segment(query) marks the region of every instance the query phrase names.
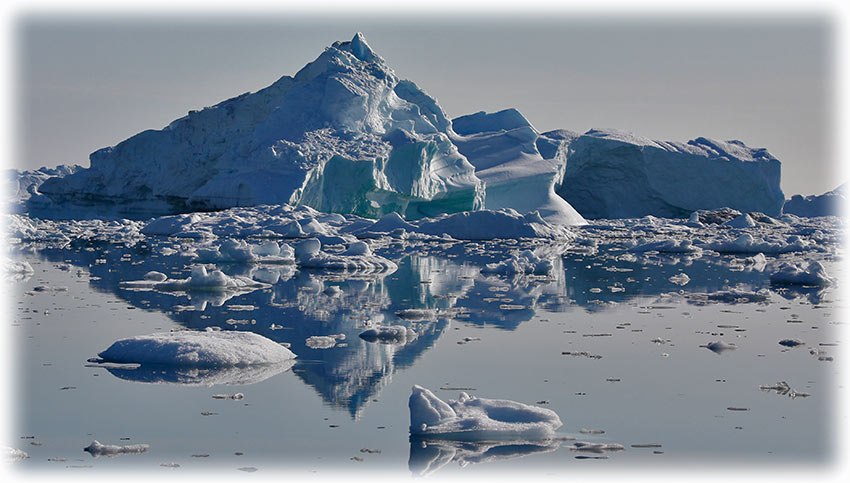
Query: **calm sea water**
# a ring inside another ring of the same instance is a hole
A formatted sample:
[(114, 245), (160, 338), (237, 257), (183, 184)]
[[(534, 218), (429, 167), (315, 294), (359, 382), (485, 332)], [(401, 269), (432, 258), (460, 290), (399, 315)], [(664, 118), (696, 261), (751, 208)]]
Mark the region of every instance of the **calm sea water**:
[[(766, 272), (729, 271), (728, 258), (675, 259), (654, 256), (623, 262), (611, 256), (567, 252), (551, 277), (487, 277), (478, 273), (482, 263), (512, 248), (513, 244), (388, 246), (378, 251), (397, 260), (400, 269), (386, 276), (358, 277), (279, 266), (222, 266), (226, 273), (250, 275), (273, 284), (271, 288), (225, 297), (202, 294), (122, 290), (119, 281), (140, 279), (150, 269), (185, 277), (189, 266), (184, 258), (160, 255), (165, 241), (147, 241), (133, 247), (82, 244), (68, 248), (29, 247), (19, 254), (35, 268), (35, 275), (11, 285), (12, 331), (17, 346), (12, 444), (31, 455), (14, 466), (18, 471), (102, 472), (129, 469), (185, 472), (194, 470), (332, 472), (468, 475), (497, 471), (542, 471), (560, 473), (586, 467), (659, 468), (692, 463), (738, 463), (773, 469), (777, 465), (824, 465), (834, 460), (835, 395), (838, 388), (838, 351), (841, 300), (837, 289), (772, 292), (770, 303), (700, 303), (667, 293), (709, 293), (741, 283), (753, 290), (769, 286)], [(119, 338), (185, 328), (199, 329), (249, 330), (290, 345), (299, 358), (286, 370), (201, 373), (188, 371), (107, 369), (86, 362)], [(409, 441), (407, 400), (413, 383), (428, 387), (443, 399), (456, 398), (460, 390), (476, 396), (520, 401), (553, 409), (565, 424), (558, 432), (565, 440), (546, 445), (506, 444), (502, 446)], [(369, 343), (357, 337), (366, 324), (413, 324), (421, 335), (404, 345)], [(94, 440), (107, 444), (149, 444), (148, 453), (96, 459), (82, 450)], [(623, 444), (623, 452), (580, 454), (568, 449), (572, 439)], [(345, 334), (345, 339), (331, 349), (312, 349), (304, 343), (310, 335)], [(395, 315), (406, 308), (438, 309), (435, 320), (410, 322)], [(794, 398), (758, 387), (781, 381), (810, 396)], [(738, 348), (718, 354), (699, 346), (720, 339)], [(682, 288), (667, 279), (683, 271), (692, 281)], [(804, 345), (788, 349), (777, 342), (791, 337), (803, 340)], [(212, 395), (244, 393), (242, 400), (218, 400)], [(840, 266), (827, 258), (827, 270), (840, 278)], [(323, 290), (337, 285), (343, 294), (329, 297)]]

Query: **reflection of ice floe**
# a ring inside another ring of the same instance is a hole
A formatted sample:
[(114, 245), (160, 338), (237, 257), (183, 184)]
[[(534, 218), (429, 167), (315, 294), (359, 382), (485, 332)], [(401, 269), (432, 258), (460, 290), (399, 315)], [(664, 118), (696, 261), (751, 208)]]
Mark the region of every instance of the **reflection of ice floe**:
[(713, 341), (701, 346), (708, 349), (717, 354), (721, 354), (724, 352), (737, 349), (737, 346), (733, 343), (727, 343), (723, 341)]
[(277, 364), (296, 357), (290, 350), (275, 342), (260, 335), (249, 332), (221, 331), (180, 331), (132, 337), (118, 340), (104, 351), (98, 354), (102, 361), (120, 363), (156, 364), (201, 367), (244, 366), (256, 364)]
[(456, 463), (463, 467), (469, 464), (494, 462), (508, 460), (536, 454), (549, 453), (556, 450), (560, 447), (561, 441), (532, 442), (524, 441), (474, 442), (439, 440), (432, 440), (413, 438), (410, 443), (410, 452), (408, 467), (414, 476), (426, 476), (431, 474), (451, 463)]
[(690, 303), (698, 304), (715, 303), (725, 303), (729, 304), (742, 303), (768, 303), (770, 300), (770, 291), (763, 289), (757, 291), (735, 288), (736, 289), (721, 290), (710, 293), (691, 293), (684, 296)]
[(770, 275), (770, 283), (774, 285), (789, 285), (818, 286), (829, 285), (834, 282), (827, 274), (823, 265), (817, 261), (811, 261), (805, 269), (800, 264), (792, 263), (783, 263), (776, 272)]
[(488, 264), (482, 269), (482, 273), (505, 274), (521, 274), (546, 275), (553, 271), (554, 265), (551, 259), (542, 258), (530, 250), (525, 250), (520, 253), (513, 255), (508, 259), (501, 262)]
[(186, 279), (173, 279), (161, 278), (165, 275), (158, 272), (147, 272), (151, 279), (146, 276), (145, 280), (131, 281), (125, 281), (120, 283), (121, 288), (140, 289), (149, 289), (163, 291), (210, 291), (217, 292), (240, 291), (251, 291), (258, 288), (264, 288), (269, 285), (243, 276), (228, 276), (220, 270), (214, 270), (209, 273), (204, 265), (192, 266), (191, 275)]
[(404, 343), (409, 340), (415, 339), (418, 335), (415, 330), (399, 325), (393, 326), (381, 326), (368, 329), (360, 333), (359, 337), (369, 342), (396, 343)]
[(753, 256), (742, 258), (733, 258), (730, 262), (730, 270), (745, 271), (755, 271), (759, 272), (763, 271), (767, 263), (767, 259), (763, 253), (759, 253)]
[(570, 451), (597, 453), (604, 453), (624, 450), (624, 446), (616, 443), (600, 443), (580, 441), (578, 441), (567, 447)]
[(94, 457), (104, 456), (107, 457), (113, 457), (125, 454), (138, 454), (147, 453), (149, 446), (148, 444), (141, 444), (125, 445), (121, 446), (117, 445), (105, 445), (94, 439), (88, 447), (84, 448), (84, 451), (88, 452)]
[(141, 383), (162, 384), (171, 384), (187, 386), (204, 386), (209, 387), (217, 385), (238, 386), (256, 384), (286, 371), (291, 368), (295, 361), (291, 359), (280, 363), (244, 366), (200, 367), (188, 367), (154, 364), (141, 365), (136, 367), (106, 366), (107, 371), (114, 376), (124, 380)]
[(461, 392), (458, 400), (451, 400), (447, 403), (438, 398), (428, 389), (415, 385), (409, 400), (411, 434), (415, 436), (425, 435), (441, 439), (464, 441), (484, 441), (525, 440), (530, 441), (549, 440), (554, 437), (554, 430), (560, 427), (562, 423), (554, 411), (513, 401), (478, 398)]

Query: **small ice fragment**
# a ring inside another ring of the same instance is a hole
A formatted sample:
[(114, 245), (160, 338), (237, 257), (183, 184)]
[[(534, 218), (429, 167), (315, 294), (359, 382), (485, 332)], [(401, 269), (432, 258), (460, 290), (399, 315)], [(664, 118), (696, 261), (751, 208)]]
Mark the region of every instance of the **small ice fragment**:
[(783, 339), (778, 342), (778, 343), (783, 346), (788, 347), (796, 347), (805, 344), (805, 342), (799, 339)]
[(408, 308), (396, 312), (395, 314), (399, 317), (406, 320), (434, 320), (436, 317), (436, 310), (432, 309), (426, 309)]
[(148, 271), (143, 277), (144, 281), (145, 280), (156, 282), (161, 282), (166, 280), (167, 276), (163, 273), (156, 271)]
[(113, 457), (125, 454), (139, 454), (146, 453), (150, 446), (146, 444), (137, 444), (121, 446), (117, 445), (105, 445), (94, 439), (88, 447), (84, 448), (84, 451), (88, 452), (94, 457), (104, 456), (109, 457)]
[(604, 434), (605, 432), (604, 430), (596, 429), (587, 429), (583, 428), (578, 431), (582, 434)]
[(326, 349), (333, 348), (336, 344), (338, 340), (344, 340), (345, 336), (344, 334), (337, 334), (339, 335), (317, 336), (311, 336), (306, 339), (306, 344), (308, 348), (315, 349)]
[(679, 273), (668, 278), (670, 282), (680, 286), (686, 285), (690, 282), (690, 278), (687, 274), (683, 273)]
[(240, 400), (244, 398), (244, 394), (242, 393), (236, 393), (234, 394), (216, 394), (211, 397), (214, 399), (225, 399)]

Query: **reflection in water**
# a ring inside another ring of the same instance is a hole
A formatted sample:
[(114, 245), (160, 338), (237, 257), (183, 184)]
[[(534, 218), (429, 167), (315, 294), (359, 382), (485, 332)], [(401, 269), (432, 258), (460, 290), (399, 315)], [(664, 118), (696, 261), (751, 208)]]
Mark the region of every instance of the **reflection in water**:
[(553, 452), (560, 447), (562, 441), (556, 440), (539, 442), (517, 441), (487, 442), (467, 442), (440, 440), (430, 440), (414, 438), (410, 442), (410, 454), (408, 464), (409, 469), (414, 476), (426, 476), (431, 474), (451, 463), (455, 462), (461, 466), (477, 463), (487, 463), (496, 461), (513, 459), (535, 454)]
[[(598, 252), (555, 246), (534, 248), (553, 252), (554, 271), (547, 275), (481, 275), (483, 265), (499, 261), (522, 247), (515, 241), (471, 243), (389, 244), (375, 247), (376, 253), (394, 260), (399, 268), (391, 274), (362, 274), (314, 270), (282, 265), (223, 264), (216, 266), (228, 275), (245, 275), (272, 285), (249, 293), (182, 292), (166, 293), (149, 290), (130, 290), (119, 287), (121, 281), (142, 279), (144, 274), (155, 269), (172, 279), (187, 277), (192, 266), (191, 259), (180, 254), (188, 252), (194, 242), (151, 238), (128, 246), (91, 241), (73, 241), (63, 247), (37, 246), (40, 255), (56, 263), (70, 263), (88, 270), (90, 284), (97, 290), (112, 293), (138, 308), (159, 311), (187, 328), (219, 327), (225, 330), (247, 330), (288, 345), (299, 356), (291, 370), (315, 390), (328, 405), (345, 410), (355, 419), (395, 372), (411, 366), (435, 344), (453, 321), (513, 330), (540, 311), (600, 310), (641, 297), (654, 297), (669, 293), (710, 293), (743, 284), (754, 290), (769, 288), (767, 273), (757, 270), (730, 270), (733, 256), (687, 256), (650, 253), (632, 254), (623, 249), (607, 248)], [(115, 376), (132, 381), (189, 384), (251, 384), (286, 370), (233, 373), (171, 372), (146, 369), (110, 369)], [(397, 344), (371, 343), (358, 337), (365, 329), (385, 325), (403, 325), (417, 334)], [(346, 338), (330, 349), (312, 349), (305, 344), (308, 337), (344, 334)], [(786, 288), (778, 292), (784, 297), (806, 297), (815, 304), (824, 289)], [(396, 315), (404, 309), (427, 309), (437, 314), (433, 320), (407, 320)], [(684, 287), (674, 282), (682, 272), (690, 279)]]
[[(293, 366), (296, 360), (289, 360), (279, 364), (254, 365), (239, 367), (234, 366), (211, 368), (181, 367), (177, 366), (143, 365), (137, 367), (117, 366), (105, 366), (108, 372), (121, 379), (135, 382), (159, 384), (174, 384), (192, 386), (236, 385), (248, 385), (258, 383), (288, 370)], [(90, 367), (99, 367), (97, 364)]]

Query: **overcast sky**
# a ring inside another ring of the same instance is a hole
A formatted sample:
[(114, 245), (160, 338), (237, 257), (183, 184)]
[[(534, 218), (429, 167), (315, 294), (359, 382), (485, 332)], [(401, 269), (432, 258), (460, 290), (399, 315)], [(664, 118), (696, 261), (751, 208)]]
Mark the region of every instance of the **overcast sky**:
[(724, 140), (738, 139), (753, 147), (765, 147), (783, 162), (782, 187), (787, 197), (794, 193), (819, 194), (839, 185), (833, 151), (833, 27), (827, 16), (813, 14), (790, 17), (733, 17), (720, 14), (667, 18), (578, 16), (561, 12), (517, 21), (503, 17), (449, 19), (450, 15), (392, 17), (260, 16), (225, 19), (221, 17), (78, 17), (72, 20), (46, 16), (22, 16), (15, 21), (17, 61), (13, 71), (17, 87), (16, 167), (34, 168), (65, 163), (88, 164), (89, 152), (115, 144), (144, 129), (161, 128), (190, 111), (266, 86), (284, 75), (292, 75), (335, 40), (348, 40), (359, 30), (400, 77), (412, 80), (436, 99), (450, 116), (515, 107), (540, 131), (562, 128), (582, 132), (592, 128), (617, 128), (655, 139), (685, 141), (701, 136)]

